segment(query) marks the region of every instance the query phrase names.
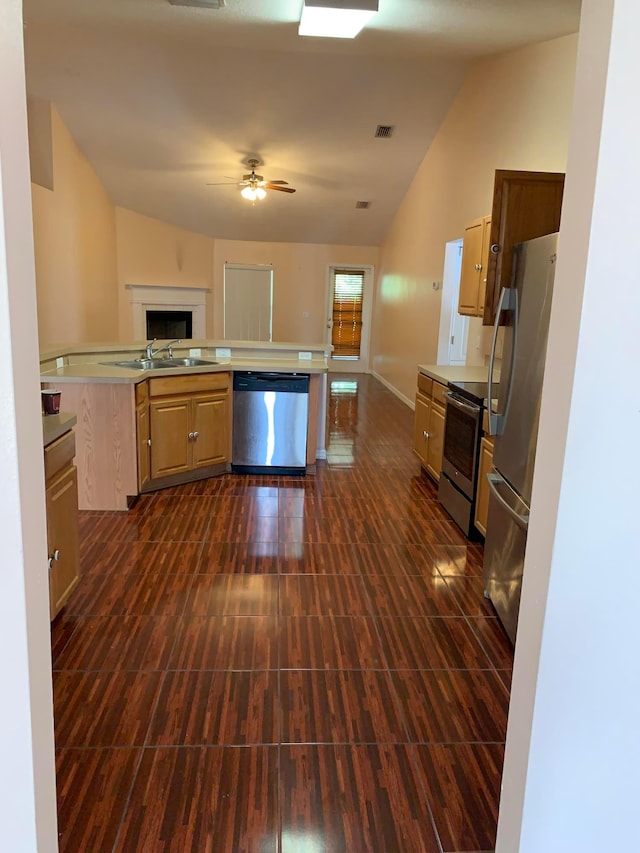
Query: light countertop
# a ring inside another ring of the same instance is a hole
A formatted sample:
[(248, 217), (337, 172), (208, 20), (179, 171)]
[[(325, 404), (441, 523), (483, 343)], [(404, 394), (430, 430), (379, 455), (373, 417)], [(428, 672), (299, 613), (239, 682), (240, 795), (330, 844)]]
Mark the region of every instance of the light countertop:
[[(151, 377), (203, 373), (213, 373), (236, 370), (263, 372), (269, 371), (311, 374), (326, 373), (328, 369), (326, 362), (318, 360), (300, 360), (296, 358), (281, 359), (273, 358), (263, 359), (233, 358), (207, 366), (188, 367), (142, 370), (118, 367), (109, 364), (90, 362), (69, 364), (41, 372), (41, 382), (60, 384), (71, 382), (77, 383), (82, 381), (110, 383), (137, 383)], [(112, 360), (124, 360), (120, 358)]]
[(43, 446), (47, 446), (67, 432), (75, 426), (77, 422), (76, 414), (71, 413), (63, 413), (55, 415), (42, 415)]
[[(450, 382), (455, 381), (484, 382), (488, 381), (488, 366), (432, 365), (418, 365), (418, 370), (422, 373), (438, 382), (446, 385)], [(498, 371), (496, 370), (495, 379), (497, 383), (499, 376)]]

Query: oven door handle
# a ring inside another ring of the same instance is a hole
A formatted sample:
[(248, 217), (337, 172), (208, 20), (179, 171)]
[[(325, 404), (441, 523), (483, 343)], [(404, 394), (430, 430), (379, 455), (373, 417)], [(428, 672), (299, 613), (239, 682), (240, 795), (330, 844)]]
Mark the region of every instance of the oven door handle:
[(480, 407), (463, 401), (453, 393), (449, 391), (446, 394), (447, 401), (452, 405), (477, 417), (481, 409)]
[(498, 485), (505, 483), (505, 481), (500, 475), (492, 473), (487, 473), (487, 479), (491, 492), (500, 504), (513, 519), (518, 526), (527, 531), (529, 524), (529, 513), (523, 514), (518, 513), (498, 491)]

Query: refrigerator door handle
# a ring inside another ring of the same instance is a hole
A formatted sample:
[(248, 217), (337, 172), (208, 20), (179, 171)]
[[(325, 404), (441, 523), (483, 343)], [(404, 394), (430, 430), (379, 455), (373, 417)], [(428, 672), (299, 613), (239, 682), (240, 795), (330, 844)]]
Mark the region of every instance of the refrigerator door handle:
[(526, 531), (529, 524), (529, 513), (523, 514), (518, 513), (505, 499), (500, 493), (498, 489), (499, 485), (505, 482), (501, 476), (490, 472), (487, 476), (490, 489), (495, 497), (508, 514), (512, 517), (516, 524)]
[[(504, 413), (494, 412), (492, 406), (493, 392), (492, 388), (498, 332), (502, 312), (510, 310), (516, 312), (516, 321), (514, 325), (514, 335), (517, 334), (517, 289), (504, 287), (501, 291), (500, 298), (495, 318), (489, 362), (488, 381), (488, 403), (487, 407), (489, 432), (491, 436), (502, 435), (503, 427), (511, 391), (510, 386), (507, 393), (507, 402)], [(512, 359), (515, 357), (515, 338)], [(511, 370), (510, 383), (512, 380), (513, 370)]]

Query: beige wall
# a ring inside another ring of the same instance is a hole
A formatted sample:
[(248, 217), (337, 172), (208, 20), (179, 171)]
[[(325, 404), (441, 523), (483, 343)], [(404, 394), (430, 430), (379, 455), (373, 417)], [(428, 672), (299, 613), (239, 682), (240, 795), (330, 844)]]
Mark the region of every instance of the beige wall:
[(273, 340), (281, 342), (322, 343), (326, 340), (327, 272), (329, 265), (377, 265), (378, 249), (374, 247), (359, 247), (316, 244), (268, 243), (216, 240), (214, 255), (214, 337), (223, 337), (224, 279), (224, 263), (271, 264), (274, 271)]
[(86, 341), (104, 341), (118, 339), (118, 323), (116, 277), (116, 248), (115, 209), (97, 176), (69, 133), (56, 111), (52, 108), (51, 121), (54, 190), (31, 183), (32, 193), (39, 335), (40, 345)]
[[(445, 242), (461, 237), (465, 223), (490, 211), (495, 169), (565, 171), (566, 163), (578, 36), (569, 36), (481, 61), (473, 65), (398, 211), (381, 249), (373, 325), (373, 370), (410, 399), (414, 397), (416, 364), (436, 362), (441, 290), (434, 291), (431, 283), (442, 279)], [(480, 320), (473, 320), (470, 331), (470, 362), (482, 359), (484, 345)], [(474, 349), (480, 334), (480, 349)]]
[(207, 320), (206, 337), (213, 336), (213, 264), (214, 242), (212, 238), (184, 230), (155, 219), (119, 207), (116, 208), (118, 287), (119, 301), (119, 322), (120, 341), (132, 340), (132, 314), (129, 293), (125, 288), (126, 284), (205, 288), (210, 291), (207, 295)]

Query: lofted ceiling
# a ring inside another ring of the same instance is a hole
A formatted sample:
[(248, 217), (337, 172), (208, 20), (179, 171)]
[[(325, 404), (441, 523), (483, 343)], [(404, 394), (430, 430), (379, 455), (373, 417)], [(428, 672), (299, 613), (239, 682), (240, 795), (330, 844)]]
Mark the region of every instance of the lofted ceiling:
[[(301, 38), (296, 34), (302, 0), (229, 0), (218, 10), (177, 6), (161, 0), (24, 0), (26, 69), (28, 94), (51, 101), (116, 204), (202, 234), (229, 239), (363, 245), (379, 245), (461, 83), (470, 60), (577, 31), (581, 0), (379, 0), (379, 15), (355, 40)], [(254, 204), (243, 199), (235, 183), (250, 171), (245, 162), (254, 156), (260, 160), (259, 172), (267, 179), (288, 181), (297, 191), (293, 194), (274, 192)], [(391, 138), (374, 138), (378, 124), (394, 128)], [(369, 209), (355, 209), (358, 201), (370, 201)]]

